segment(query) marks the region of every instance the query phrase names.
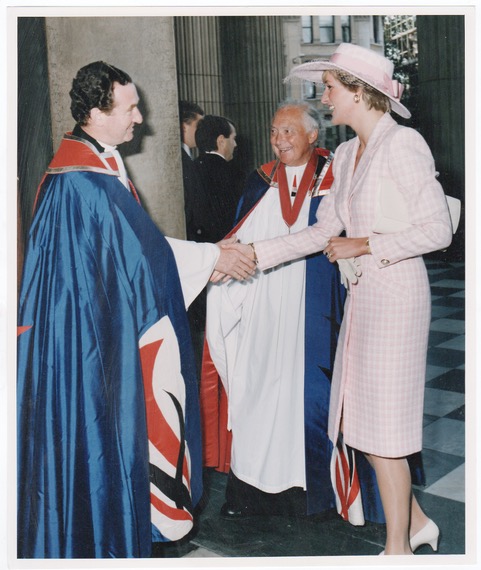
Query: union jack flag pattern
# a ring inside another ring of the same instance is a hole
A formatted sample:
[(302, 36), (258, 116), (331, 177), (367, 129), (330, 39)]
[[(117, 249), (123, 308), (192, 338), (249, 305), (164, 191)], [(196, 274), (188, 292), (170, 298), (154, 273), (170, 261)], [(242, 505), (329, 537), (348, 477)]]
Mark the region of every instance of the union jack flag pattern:
[[(179, 345), (170, 319), (166, 315), (147, 331), (139, 341), (145, 394), (149, 448), (151, 512), (152, 522), (168, 540), (178, 540), (187, 534), (193, 526), (193, 512), (190, 483), (191, 471), (191, 464), (188, 446), (185, 439), (184, 415), (185, 411), (185, 384), (180, 368)], [(170, 369), (170, 373), (166, 374), (166, 368)]]
[(347, 521), (356, 526), (361, 526), (365, 524), (360, 485), (356, 466), (355, 453), (353, 449), (349, 447), (340, 439), (334, 449), (331, 460), (331, 473), (332, 483), (335, 493), (337, 511), (345, 521)]

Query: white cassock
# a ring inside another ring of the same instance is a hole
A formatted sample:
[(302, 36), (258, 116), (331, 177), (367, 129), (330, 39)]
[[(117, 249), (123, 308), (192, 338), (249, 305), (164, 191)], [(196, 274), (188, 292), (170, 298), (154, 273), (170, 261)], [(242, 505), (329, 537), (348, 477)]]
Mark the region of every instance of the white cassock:
[[(228, 429), (232, 430), (231, 469), (238, 478), (266, 492), (277, 493), (295, 486), (306, 489), (304, 438), (304, 343), (305, 303), (305, 260), (301, 259), (265, 272), (259, 272), (249, 281), (231, 281), (226, 284), (208, 285), (206, 333), (211, 357), (224, 385), (228, 399)], [(271, 187), (235, 234), (240, 242), (247, 243), (286, 234), (289, 230), (282, 217), (278, 188)], [(296, 223), (291, 228), (291, 233), (308, 226), (310, 199), (307, 195)], [(305, 166), (285, 169), (290, 187), (294, 172), (300, 181)]]
[(166, 238), (174, 254), (184, 297), (184, 302), (187, 309), (193, 301), (207, 284), (217, 262), (220, 252), (218, 245), (207, 243), (200, 243), (168, 237)]

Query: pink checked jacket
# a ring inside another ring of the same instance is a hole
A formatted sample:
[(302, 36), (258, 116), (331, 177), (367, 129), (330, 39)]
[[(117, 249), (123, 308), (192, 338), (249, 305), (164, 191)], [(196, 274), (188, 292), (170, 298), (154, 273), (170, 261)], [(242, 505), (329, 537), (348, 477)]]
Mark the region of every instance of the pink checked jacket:
[[(431, 310), (430, 289), (422, 254), (446, 248), (452, 240), (452, 228), (444, 192), (437, 180), (432, 154), (422, 136), (413, 129), (399, 126), (388, 113), (378, 121), (355, 171), (354, 163), (359, 144), (357, 137), (338, 146), (334, 161), (334, 182), (331, 193), (322, 200), (317, 213), (317, 224), (295, 234), (255, 243), (260, 269), (266, 269), (287, 261), (324, 249), (329, 238), (345, 231), (348, 237), (369, 237), (372, 254), (359, 257), (362, 273), (357, 284), (351, 286), (339, 339), (332, 385), (329, 420), (329, 437), (336, 443), (342, 417), (344, 442), (361, 451), (386, 457), (400, 457), (422, 450), (422, 423), (427, 346)], [(407, 203), (411, 226), (403, 231), (379, 234), (373, 232), (378, 196), (387, 180), (394, 181)]]

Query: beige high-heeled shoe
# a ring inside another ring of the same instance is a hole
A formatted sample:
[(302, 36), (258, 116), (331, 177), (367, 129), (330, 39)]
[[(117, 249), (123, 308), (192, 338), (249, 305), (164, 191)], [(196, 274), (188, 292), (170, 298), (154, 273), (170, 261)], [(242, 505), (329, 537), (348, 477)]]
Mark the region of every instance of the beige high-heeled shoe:
[[(422, 545), (426, 544), (430, 545), (434, 552), (438, 550), (438, 545), (440, 532), (438, 526), (430, 518), (425, 526), (412, 537), (410, 539), (410, 546), (413, 553), (418, 548)], [(379, 555), (385, 555), (384, 549)]]
[(437, 525), (430, 519), (429, 519), (425, 526), (417, 533), (412, 537), (410, 539), (410, 545), (413, 552), (422, 545), (426, 544), (430, 545), (434, 552), (438, 550), (438, 546), (440, 531)]

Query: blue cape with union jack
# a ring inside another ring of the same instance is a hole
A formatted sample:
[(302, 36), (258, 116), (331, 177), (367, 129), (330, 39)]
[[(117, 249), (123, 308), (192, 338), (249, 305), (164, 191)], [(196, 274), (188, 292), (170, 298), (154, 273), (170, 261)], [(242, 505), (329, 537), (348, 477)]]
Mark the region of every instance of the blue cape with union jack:
[(202, 494), (199, 406), (194, 360), (183, 297), (173, 253), (162, 234), (129, 191), (119, 182), (114, 168), (88, 142), (66, 135), (40, 190), (35, 216), (31, 227), (19, 301), (17, 414), (18, 466), (18, 558), (71, 558), (150, 557), (152, 541), (176, 540), (186, 535), (193, 526), (193, 509)]

